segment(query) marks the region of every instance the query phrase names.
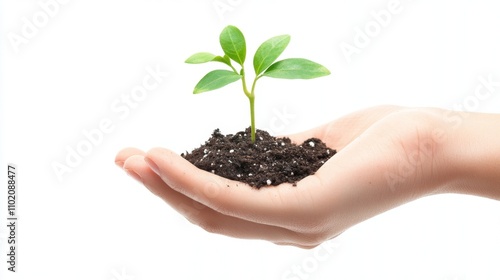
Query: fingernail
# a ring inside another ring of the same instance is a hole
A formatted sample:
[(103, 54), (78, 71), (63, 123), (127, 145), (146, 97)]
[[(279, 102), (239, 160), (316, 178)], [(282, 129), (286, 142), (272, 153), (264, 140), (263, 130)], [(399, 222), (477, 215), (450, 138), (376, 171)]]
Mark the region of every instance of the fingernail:
[(128, 169), (124, 169), (129, 176), (130, 176), (136, 180), (142, 183), (143, 183), (142, 177), (138, 174), (132, 170)]
[(158, 175), (160, 175), (158, 166), (157, 166), (155, 162), (148, 158), (146, 156), (145, 159), (146, 162), (154, 172)]

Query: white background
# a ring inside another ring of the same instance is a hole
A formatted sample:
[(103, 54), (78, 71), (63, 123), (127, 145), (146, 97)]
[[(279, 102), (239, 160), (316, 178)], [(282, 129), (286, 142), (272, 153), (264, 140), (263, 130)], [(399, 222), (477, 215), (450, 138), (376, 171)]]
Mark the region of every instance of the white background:
[[(8, 273), (6, 259), (6, 188), (2, 187), (0, 240), (2, 245), (0, 275), (1, 279), (104, 279), (108, 280), (183, 279), (500, 279), (500, 202), (487, 199), (455, 195), (443, 195), (421, 199), (380, 215), (353, 227), (338, 238), (312, 250), (282, 247), (263, 241), (239, 240), (208, 233), (194, 226), (114, 165), (114, 156), (121, 148), (133, 146), (146, 150), (156, 146), (167, 147), (180, 153), (199, 146), (217, 126), (225, 133), (233, 133), (249, 125), (247, 101), (236, 84), (218, 91), (195, 96), (191, 94), (196, 81), (216, 65), (187, 65), (182, 62), (193, 53), (203, 51), (219, 53), (218, 35), (225, 25), (234, 24), (244, 32), (248, 43), (247, 68), (251, 67), (253, 53), (262, 41), (279, 34), (291, 34), (292, 40), (282, 57), (305, 57), (327, 66), (333, 74), (317, 80), (297, 81), (262, 79), (257, 87), (257, 126), (281, 134), (296, 132), (318, 125), (352, 111), (380, 104), (453, 108), (465, 103), (464, 110), (500, 113), (500, 87), (487, 98), (474, 103), (474, 92), (482, 77), (500, 81), (500, 7), (496, 1), (379, 1), (264, 1), (234, 0), (118, 1), (72, 0), (59, 1), (0, 1), (0, 105), (1, 169), (11, 162), (18, 165), (18, 273)], [(102, 120), (110, 120), (112, 127), (82, 160), (59, 178), (53, 168), (54, 164), (65, 164), (69, 149), (74, 149), (86, 139), (82, 131), (96, 130)], [(129, 96), (148, 74), (146, 68), (157, 69), (170, 74), (131, 108), (128, 116), (111, 108), (113, 104), (123, 106), (121, 95)], [(373, 19), (392, 2), (399, 8), (382, 26)], [(344, 43), (358, 48), (356, 53), (347, 57), (340, 48)], [(361, 44), (358, 31), (371, 27), (369, 40)], [(284, 111), (290, 116), (285, 122), (276, 120)], [(6, 186), (6, 170), (1, 170), (2, 186)]]

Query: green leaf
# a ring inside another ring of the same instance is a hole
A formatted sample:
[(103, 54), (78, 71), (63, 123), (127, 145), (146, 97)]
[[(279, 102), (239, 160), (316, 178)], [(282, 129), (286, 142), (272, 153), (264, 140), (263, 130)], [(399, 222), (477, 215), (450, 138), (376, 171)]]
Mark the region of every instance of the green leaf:
[(245, 60), (246, 54), (246, 44), (245, 39), (241, 31), (237, 27), (229, 25), (223, 29), (220, 35), (220, 44), (224, 52), (228, 57), (239, 63), (242, 67)]
[(216, 56), (213, 60), (214, 61), (221, 62), (227, 65), (231, 66), (230, 58), (226, 55), (222, 56), (224, 57), (220, 56)]
[(229, 66), (231, 66), (230, 59), (225, 54), (224, 57), (215, 55), (207, 52), (201, 52), (193, 55), (188, 58), (185, 62), (185, 63), (194, 64), (199, 64), (209, 62), (220, 62), (225, 64)]
[(255, 54), (253, 62), (256, 75), (258, 75), (271, 65), (281, 54), (286, 48), (290, 41), (290, 35), (281, 35), (271, 38), (260, 45)]
[(323, 66), (315, 62), (306, 59), (300, 58), (289, 58), (277, 62), (273, 64), (265, 71), (263, 75), (268, 77), (290, 79), (310, 79), (328, 75), (331, 74), (329, 70)]
[(214, 70), (205, 75), (198, 83), (195, 87), (193, 93), (196, 94), (217, 89), (236, 81), (242, 77), (236, 73), (232, 71), (224, 70)]
[(202, 52), (194, 54), (187, 59), (186, 59), (185, 63), (194, 64), (206, 63), (207, 62), (214, 61), (214, 60), (217, 56), (213, 54), (206, 52)]

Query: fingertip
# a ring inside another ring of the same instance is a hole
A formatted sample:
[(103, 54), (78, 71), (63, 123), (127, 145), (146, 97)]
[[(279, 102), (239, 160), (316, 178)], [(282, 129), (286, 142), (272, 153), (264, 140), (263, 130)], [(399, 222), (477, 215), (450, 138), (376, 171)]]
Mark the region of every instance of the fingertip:
[(154, 160), (146, 156), (145, 155), (144, 160), (149, 166), (153, 172), (154, 172), (158, 175), (161, 175), (158, 166), (154, 161)]
[(135, 171), (131, 169), (125, 168), (124, 167), (125, 172), (131, 177), (138, 181), (138, 182), (143, 183), (143, 180), (141, 176)]
[(132, 155), (126, 159), (123, 165), (123, 169), (126, 171), (131, 170), (135, 170), (141, 168), (142, 168), (145, 166), (144, 161), (144, 156), (140, 155)]
[(120, 167), (123, 168), (126, 161), (126, 160), (132, 156), (136, 155), (140, 155), (144, 156), (145, 154), (142, 150), (132, 147), (127, 147), (118, 152), (116, 156), (115, 157), (115, 164)]
[(123, 168), (124, 162), (125, 161), (115, 159), (115, 165), (119, 166), (117, 167)]

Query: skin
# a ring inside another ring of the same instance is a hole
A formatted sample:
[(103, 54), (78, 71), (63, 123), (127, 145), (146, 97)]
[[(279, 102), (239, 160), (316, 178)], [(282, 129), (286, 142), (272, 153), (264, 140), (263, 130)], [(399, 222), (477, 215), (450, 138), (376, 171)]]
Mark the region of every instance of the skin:
[(133, 148), (126, 148), (118, 153), (115, 160), (116, 164), (193, 223), (210, 232), (239, 238), (268, 240), (280, 245), (291, 245), (303, 248), (312, 248), (340, 234), (348, 228), (369, 218), (408, 202), (428, 195), (444, 193), (460, 193), (480, 196), (500, 200), (500, 142), (497, 137), (500, 126), (500, 115), (473, 113), (463, 113), (431, 108), (407, 108), (391, 106), (380, 106), (353, 113), (313, 129), (289, 136), (296, 144), (312, 137), (318, 137), (330, 147), (337, 149), (338, 153), (323, 165), (316, 173), (301, 180), (295, 188), (286, 183), (276, 187), (265, 187), (258, 190), (236, 181), (229, 180), (199, 169), (172, 151), (162, 148), (154, 148), (146, 152)]

